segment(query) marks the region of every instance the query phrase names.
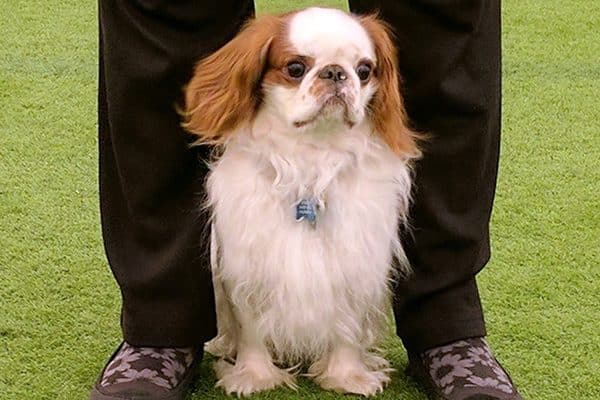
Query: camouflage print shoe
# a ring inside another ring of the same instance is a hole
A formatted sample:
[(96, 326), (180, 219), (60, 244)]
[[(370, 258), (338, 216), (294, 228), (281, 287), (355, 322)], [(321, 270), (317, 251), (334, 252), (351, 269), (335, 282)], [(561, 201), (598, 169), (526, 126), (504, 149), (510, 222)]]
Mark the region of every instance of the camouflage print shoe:
[(431, 400), (523, 400), (508, 374), (494, 357), (486, 341), (482, 338), (472, 338), (458, 341), (428, 350), (418, 355), (409, 354), (409, 366), (406, 373), (411, 376), (426, 389)]
[(202, 349), (186, 348), (170, 348), (136, 347), (123, 342), (110, 359), (100, 375), (90, 395), (90, 400), (184, 400), (193, 382), (195, 367), (202, 357)]

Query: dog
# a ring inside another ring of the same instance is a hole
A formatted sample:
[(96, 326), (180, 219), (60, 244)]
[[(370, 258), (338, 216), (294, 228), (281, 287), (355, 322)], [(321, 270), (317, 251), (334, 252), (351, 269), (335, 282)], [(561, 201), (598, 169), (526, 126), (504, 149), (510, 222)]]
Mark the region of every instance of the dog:
[(392, 280), (409, 269), (398, 233), (406, 225), (410, 199), (413, 161), (419, 157), (418, 134), (409, 126), (400, 90), (397, 56), (390, 28), (374, 15), (360, 16), (329, 8), (311, 8), (278, 16), (263, 16), (248, 22), (235, 38), (211, 55), (199, 61), (185, 90), (184, 126), (202, 144), (214, 145), (220, 151), (212, 161), (206, 182), (207, 204), (211, 214), (211, 261), (217, 308), (218, 336), (206, 345), (207, 351), (221, 358), (215, 364), (218, 384), (226, 393), (241, 396), (281, 386), (295, 387), (296, 364), (309, 367), (306, 374), (327, 390), (371, 396), (381, 391), (389, 381), (390, 364), (374, 349), (386, 327)]

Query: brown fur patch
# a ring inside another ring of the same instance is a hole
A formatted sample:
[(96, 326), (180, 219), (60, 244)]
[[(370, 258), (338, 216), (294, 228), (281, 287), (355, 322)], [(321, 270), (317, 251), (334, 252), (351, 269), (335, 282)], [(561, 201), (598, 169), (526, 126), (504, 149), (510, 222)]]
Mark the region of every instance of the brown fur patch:
[(302, 78), (297, 79), (290, 76), (287, 72), (286, 66), (293, 61), (301, 61), (306, 67), (305, 76), (314, 65), (314, 58), (297, 54), (293, 46), (288, 40), (287, 27), (287, 22), (291, 13), (284, 17), (284, 23), (279, 35), (273, 40), (269, 54), (269, 64), (264, 79), (264, 85), (269, 86), (277, 86), (296, 87), (300, 85)]
[(184, 128), (197, 135), (199, 143), (221, 144), (241, 124), (249, 121), (254, 117), (260, 102), (260, 85), (269, 60), (270, 46), (280, 33), (283, 25), (283, 17), (264, 16), (254, 20), (249, 20), (239, 34), (219, 50), (198, 62), (191, 80), (185, 89)]
[(378, 89), (371, 101), (369, 113), (370, 112), (376, 131), (396, 154), (416, 158), (421, 154), (417, 144), (419, 135), (410, 128), (402, 97), (400, 91), (400, 80), (398, 68), (397, 53), (392, 39), (393, 35), (390, 27), (375, 15), (370, 15), (357, 18), (366, 30), (374, 44), (377, 61), (373, 73), (373, 78), (378, 81)]
[(316, 79), (313, 83), (309, 89), (309, 94), (318, 99), (330, 93), (335, 93), (336, 87), (334, 83), (330, 80), (320, 79)]

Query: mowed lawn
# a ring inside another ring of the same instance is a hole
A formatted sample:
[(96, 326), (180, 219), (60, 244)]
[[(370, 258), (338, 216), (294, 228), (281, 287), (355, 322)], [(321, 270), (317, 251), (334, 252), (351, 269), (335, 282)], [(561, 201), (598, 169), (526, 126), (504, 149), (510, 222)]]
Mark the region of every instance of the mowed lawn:
[[(69, 0), (31, 1), (3, 0), (0, 4), (0, 400), (85, 399), (101, 367), (119, 340), (119, 291), (108, 268), (102, 248), (98, 210), (96, 136), (97, 35), (96, 2)], [(490, 334), (489, 339), (505, 366), (511, 371), (525, 398), (535, 400), (600, 399), (600, 2), (593, 0), (504, 0), (504, 117), (501, 165), (492, 229), (494, 254), (490, 265), (479, 277)], [(426, 399), (403, 372), (407, 360), (399, 340), (389, 337), (387, 353), (397, 371), (381, 399)], [(256, 399), (353, 399), (324, 392), (303, 379), (298, 391), (282, 390), (260, 395)], [(203, 364), (194, 399), (225, 399), (221, 392), (212, 388), (215, 380), (208, 358)], [(264, 0), (259, 2), (259, 12), (288, 10), (292, 4), (296, 7), (318, 4), (345, 7), (342, 2)]]

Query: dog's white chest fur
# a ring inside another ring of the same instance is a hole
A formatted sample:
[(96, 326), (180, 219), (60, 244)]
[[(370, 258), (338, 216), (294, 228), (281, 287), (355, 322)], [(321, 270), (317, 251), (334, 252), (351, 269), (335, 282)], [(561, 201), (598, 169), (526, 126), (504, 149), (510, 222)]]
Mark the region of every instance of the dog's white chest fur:
[[(265, 137), (248, 136), (230, 143), (218, 161), (214, 163), (208, 181), (209, 202), (213, 212), (214, 235), (220, 251), (214, 277), (222, 286), (233, 315), (248, 321), (279, 360), (315, 360), (338, 342), (354, 343), (369, 347), (380, 329), (385, 316), (393, 256), (403, 257), (398, 237), (398, 223), (405, 217), (410, 187), (410, 176), (407, 166), (375, 137), (350, 130), (330, 140), (322, 138), (289, 138), (275, 143)], [(296, 205), (301, 199), (315, 199), (319, 205), (316, 226), (295, 219)]]

